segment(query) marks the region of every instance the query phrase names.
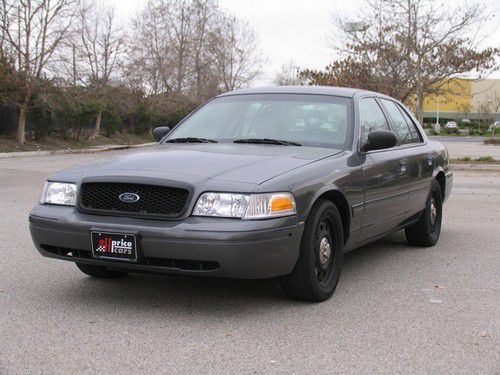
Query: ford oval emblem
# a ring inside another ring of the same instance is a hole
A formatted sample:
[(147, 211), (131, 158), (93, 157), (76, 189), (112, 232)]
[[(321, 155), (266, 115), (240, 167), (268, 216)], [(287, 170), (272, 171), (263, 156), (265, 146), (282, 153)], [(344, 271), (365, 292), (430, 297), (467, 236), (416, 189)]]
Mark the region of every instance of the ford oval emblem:
[(134, 193), (127, 192), (119, 195), (120, 202), (121, 201), (125, 203), (133, 203), (137, 202), (140, 198), (140, 196)]

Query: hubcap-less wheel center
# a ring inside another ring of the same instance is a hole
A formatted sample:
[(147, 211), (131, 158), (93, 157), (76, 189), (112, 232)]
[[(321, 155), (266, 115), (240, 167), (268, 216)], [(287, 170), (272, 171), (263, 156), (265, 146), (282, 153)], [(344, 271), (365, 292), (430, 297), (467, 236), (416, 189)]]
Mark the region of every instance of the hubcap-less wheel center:
[(434, 225), (436, 221), (437, 214), (437, 210), (436, 205), (434, 201), (434, 200), (431, 201), (430, 212), (430, 217), (431, 225)]
[(319, 251), (319, 259), (321, 267), (324, 268), (326, 267), (330, 258), (331, 252), (331, 246), (329, 241), (327, 237), (323, 237), (320, 242)]

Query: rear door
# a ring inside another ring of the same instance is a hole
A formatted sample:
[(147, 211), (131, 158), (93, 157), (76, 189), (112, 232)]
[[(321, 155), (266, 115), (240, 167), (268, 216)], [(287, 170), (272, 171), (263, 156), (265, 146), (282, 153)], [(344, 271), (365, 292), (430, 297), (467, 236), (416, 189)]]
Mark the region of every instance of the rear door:
[(422, 136), (416, 125), (403, 106), (396, 102), (388, 99), (380, 99), (390, 117), (391, 123), (398, 137), (399, 146), (402, 148), (406, 156), (406, 164), (409, 181), (409, 201), (406, 207), (409, 215), (410, 216), (424, 209), (429, 191), (434, 165), (434, 156), (428, 152)]
[[(361, 154), (363, 173), (365, 181), (365, 197), (363, 223), (359, 241), (365, 241), (392, 230), (400, 225), (405, 218), (406, 206), (408, 202), (408, 187), (409, 177), (406, 164), (406, 154), (398, 147), (390, 149), (371, 151)], [(379, 129), (390, 130), (389, 121), (375, 98), (361, 98), (359, 102), (359, 117), (361, 132), (361, 142), (365, 141), (369, 132)]]

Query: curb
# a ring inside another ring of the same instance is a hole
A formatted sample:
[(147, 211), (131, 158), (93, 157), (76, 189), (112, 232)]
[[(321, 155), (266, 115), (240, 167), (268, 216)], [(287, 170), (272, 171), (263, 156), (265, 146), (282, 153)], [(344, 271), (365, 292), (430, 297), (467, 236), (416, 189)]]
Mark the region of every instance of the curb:
[(45, 156), (65, 154), (82, 154), (102, 152), (137, 148), (151, 146), (157, 144), (156, 142), (151, 142), (153, 143), (149, 143), (130, 145), (118, 145), (96, 146), (92, 148), (84, 149), (70, 149), (58, 150), (36, 151), (18, 152), (0, 153), (0, 159), (5, 158), (31, 157), (36, 156)]
[(462, 164), (454, 163), (449, 165), (453, 171), (481, 171), (500, 172), (500, 164), (477, 164), (479, 163), (471, 164)]

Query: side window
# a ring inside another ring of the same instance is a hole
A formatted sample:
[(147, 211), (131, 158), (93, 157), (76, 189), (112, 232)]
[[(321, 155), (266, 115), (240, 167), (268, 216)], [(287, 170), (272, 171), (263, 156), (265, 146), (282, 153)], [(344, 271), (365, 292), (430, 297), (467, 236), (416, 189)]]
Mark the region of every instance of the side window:
[(386, 119), (384, 114), (382, 110), (374, 98), (365, 98), (360, 100), (359, 105), (359, 114), (361, 130), (362, 140), (366, 140), (368, 135), (371, 131), (378, 130), (390, 130)]
[(405, 119), (407, 122), (409, 128), (412, 135), (412, 143), (419, 143), (423, 142), (423, 140), (414, 122), (408, 114), (405, 109), (398, 105), (398, 108), (403, 115)]
[(413, 143), (413, 136), (410, 131), (409, 125), (403, 115), (398, 108), (398, 107), (393, 101), (385, 99), (380, 99), (387, 110), (392, 120), (394, 125), (394, 129), (398, 139), (398, 144), (404, 144)]

